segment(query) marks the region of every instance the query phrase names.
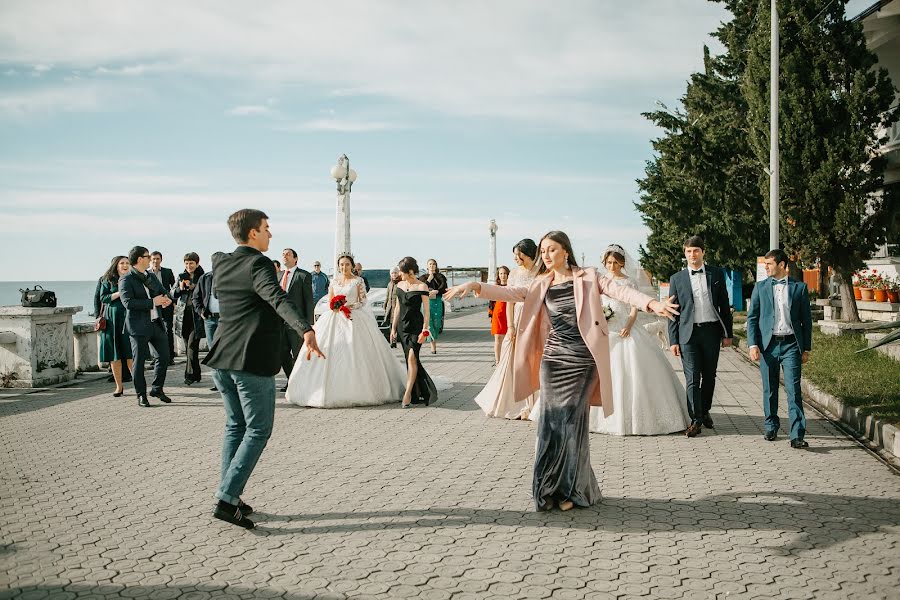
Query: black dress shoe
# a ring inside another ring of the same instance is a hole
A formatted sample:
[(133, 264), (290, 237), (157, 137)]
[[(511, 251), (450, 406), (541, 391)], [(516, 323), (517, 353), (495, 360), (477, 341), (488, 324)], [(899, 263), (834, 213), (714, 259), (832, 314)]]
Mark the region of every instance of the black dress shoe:
[(256, 525), (244, 515), (239, 506), (233, 505), (220, 500), (217, 505), (213, 515), (215, 518), (237, 525), (246, 529), (253, 529)]
[(211, 391), (218, 391), (218, 388), (215, 386), (213, 386), (208, 389)]
[(714, 427), (713, 421), (709, 413), (708, 413), (703, 416), (701, 420), (704, 427), (711, 429), (715, 428)]
[(797, 449), (801, 449), (808, 448), (809, 444), (801, 438), (791, 439), (790, 442), (791, 447)]
[(777, 438), (777, 433), (774, 431), (767, 431), (764, 435), (764, 439), (767, 441), (773, 441)]
[(150, 404), (146, 396), (140, 395), (138, 395), (138, 405), (142, 407), (150, 407)]
[(149, 392), (149, 396), (157, 398), (162, 402), (167, 404), (173, 401), (161, 390), (152, 390)]
[(184, 379), (184, 384), (188, 386), (191, 386), (194, 382), (193, 380), (189, 379)]
[(700, 434), (702, 430), (700, 424), (692, 423), (685, 431), (685, 435), (688, 437), (695, 437)]

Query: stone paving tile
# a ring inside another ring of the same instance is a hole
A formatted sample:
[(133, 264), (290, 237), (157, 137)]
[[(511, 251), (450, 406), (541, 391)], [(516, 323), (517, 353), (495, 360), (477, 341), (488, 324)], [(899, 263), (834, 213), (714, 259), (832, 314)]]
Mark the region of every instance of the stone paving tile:
[(759, 372), (732, 351), (723, 351), (713, 415), (716, 427), (691, 440), (679, 435), (620, 438), (591, 434), (592, 461), (605, 498), (599, 506), (567, 513), (532, 513), (530, 482), (535, 425), (484, 418), (472, 400), (491, 373), (492, 345), (483, 311), (450, 315), (437, 355), (424, 354), (426, 369), (457, 382), (434, 407), (401, 411), (395, 406), (341, 410), (298, 409), (279, 398), (274, 435), (246, 492), (259, 528), (249, 532), (211, 520), (223, 421), (220, 400), (203, 386), (179, 387), (176, 369), (170, 373), (172, 405), (139, 409), (131, 398), (114, 399), (105, 381), (95, 379), (65, 388), (0, 398), (0, 598), (331, 598), (696, 598), (895, 598), (900, 568), (900, 478), (815, 413), (808, 414), (810, 451), (792, 451), (785, 440), (763, 442)]

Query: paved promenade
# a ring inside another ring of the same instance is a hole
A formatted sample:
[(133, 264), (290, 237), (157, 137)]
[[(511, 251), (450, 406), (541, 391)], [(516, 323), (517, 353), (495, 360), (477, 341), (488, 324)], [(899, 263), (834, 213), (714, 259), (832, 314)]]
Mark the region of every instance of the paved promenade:
[(900, 478), (814, 412), (808, 413), (810, 451), (791, 450), (785, 437), (771, 444), (763, 441), (759, 373), (731, 350), (723, 352), (713, 413), (716, 429), (691, 440), (681, 435), (620, 438), (591, 434), (592, 461), (605, 498), (599, 506), (567, 512), (534, 513), (529, 492), (535, 425), (484, 418), (472, 399), (491, 373), (492, 345), (483, 311), (451, 316), (437, 356), (423, 355), (427, 369), (457, 382), (436, 406), (403, 411), (394, 405), (372, 409), (324, 410), (295, 408), (279, 398), (274, 435), (244, 496), (256, 509), (257, 530), (248, 531), (211, 519), (224, 415), (208, 378), (191, 388), (180, 385), (180, 366), (170, 370), (172, 405), (140, 409), (133, 398), (112, 398), (112, 385), (101, 380), (27, 395), (0, 394), (0, 597), (41, 598), (333, 598), (359, 597), (482, 598), (897, 598), (900, 581)]

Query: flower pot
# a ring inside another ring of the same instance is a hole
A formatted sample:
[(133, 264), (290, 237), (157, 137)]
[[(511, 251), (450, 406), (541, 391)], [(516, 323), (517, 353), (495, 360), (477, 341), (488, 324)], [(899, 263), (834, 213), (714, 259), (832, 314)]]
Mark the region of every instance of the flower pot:
[(863, 301), (874, 301), (874, 290), (871, 288), (860, 287), (861, 298), (859, 298)]
[(883, 289), (874, 289), (874, 298), (876, 302), (887, 302), (887, 291)]
[(888, 290), (887, 295), (888, 293), (888, 302), (893, 303), (900, 303), (900, 290)]
[(854, 296), (856, 300), (860, 300), (862, 299), (860, 290), (859, 286), (854, 286), (853, 288)]

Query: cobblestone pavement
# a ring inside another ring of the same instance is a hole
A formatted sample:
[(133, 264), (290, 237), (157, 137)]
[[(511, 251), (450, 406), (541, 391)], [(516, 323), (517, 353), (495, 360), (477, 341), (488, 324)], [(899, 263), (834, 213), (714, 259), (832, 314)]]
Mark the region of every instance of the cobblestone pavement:
[[(900, 478), (815, 413), (809, 413), (809, 451), (792, 450), (784, 437), (771, 444), (762, 439), (759, 373), (731, 350), (723, 351), (713, 415), (717, 428), (691, 440), (681, 435), (621, 438), (591, 434), (592, 461), (605, 497), (599, 506), (562, 513), (534, 513), (529, 492), (535, 425), (484, 418), (472, 399), (490, 374), (493, 348), (482, 311), (450, 317), (437, 356), (423, 355), (427, 369), (457, 381), (436, 406), (403, 411), (394, 405), (371, 409), (327, 410), (295, 408), (279, 398), (275, 432), (244, 497), (257, 509), (257, 529), (249, 532), (211, 519), (224, 412), (209, 384), (167, 387), (175, 403), (141, 410), (132, 398), (112, 398), (112, 386), (101, 381), (0, 400), (0, 598), (249, 598), (254, 597), (589, 598), (897, 598), (900, 579)], [(168, 379), (180, 383), (177, 366)]]

